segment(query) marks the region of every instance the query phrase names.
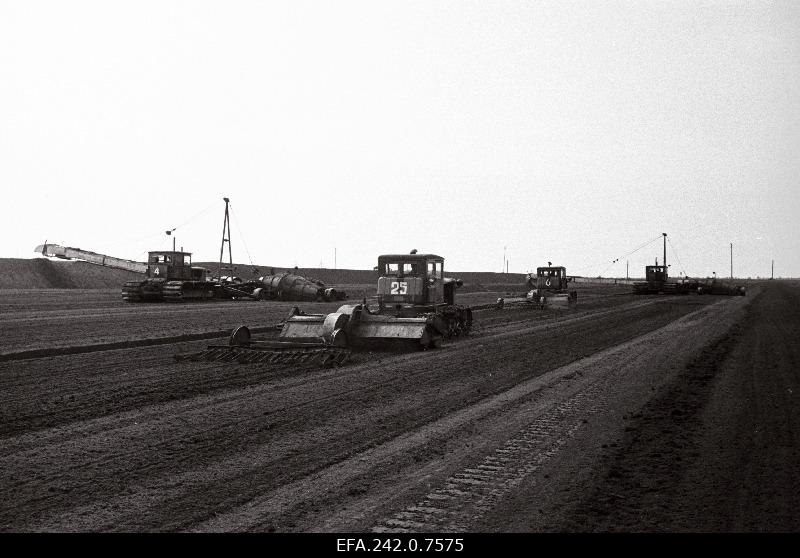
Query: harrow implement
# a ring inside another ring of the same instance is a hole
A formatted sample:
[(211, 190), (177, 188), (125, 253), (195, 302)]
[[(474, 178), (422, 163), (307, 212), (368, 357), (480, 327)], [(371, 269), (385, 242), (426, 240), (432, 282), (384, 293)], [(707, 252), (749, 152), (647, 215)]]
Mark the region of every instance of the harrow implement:
[(248, 347), (242, 346), (212, 345), (202, 351), (186, 355), (174, 355), (177, 361), (210, 361), (246, 364), (291, 364), (314, 365), (325, 367), (338, 366), (343, 364), (350, 358), (351, 350), (333, 347), (300, 348), (296, 347), (288, 348), (262, 347), (255, 345)]
[(211, 361), (236, 363), (285, 364), (315, 365), (325, 367), (338, 366), (346, 362), (352, 353), (348, 348), (330, 345), (324, 339), (301, 341), (252, 341), (249, 329), (241, 325), (232, 332), (228, 345), (211, 345), (199, 352), (174, 356), (177, 361)]

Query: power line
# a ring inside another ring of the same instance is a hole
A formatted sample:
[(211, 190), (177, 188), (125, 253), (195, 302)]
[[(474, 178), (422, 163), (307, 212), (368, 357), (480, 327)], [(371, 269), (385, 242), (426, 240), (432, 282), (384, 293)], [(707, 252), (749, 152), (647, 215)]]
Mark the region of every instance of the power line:
[(207, 212), (214, 207), (218, 205), (216, 201), (204, 209), (194, 215), (179, 225), (172, 229), (173, 231), (182, 227), (195, 219), (201, 215)]
[(228, 203), (231, 210), (231, 214), (233, 215), (234, 219), (233, 219), (243, 244), (251, 266), (255, 266), (252, 261), (246, 242), (238, 224), (238, 220), (235, 215), (235, 213), (233, 209), (232, 204)]
[(662, 235), (658, 235), (658, 236), (642, 245), (627, 254), (624, 255), (619, 258), (617, 258), (617, 260), (628, 257), (634, 253), (648, 246), (658, 240), (662, 238)]
[[(628, 257), (638, 251), (648, 246), (663, 237), (660, 235), (652, 239), (639, 246), (630, 252), (617, 258), (613, 259), (600, 275), (602, 276), (612, 265), (616, 263), (620, 260)], [(608, 260), (604, 260), (593, 265), (584, 267), (583, 269), (590, 270), (598, 267), (608, 262)]]
[(685, 267), (684, 266), (677, 253), (677, 252), (669, 239), (670, 238), (667, 238), (667, 242), (668, 242), (673, 253), (677, 260), (683, 274), (684, 275), (686, 275)]
[[(149, 241), (154, 238), (159, 237), (164, 234), (163, 229), (157, 233), (151, 234), (137, 238), (123, 241), (114, 241), (107, 243), (102, 243), (98, 246), (104, 246), (108, 248), (105, 251), (116, 251), (119, 247), (133, 244), (137, 246), (146, 241)], [(217, 205), (217, 202), (213, 202), (212, 204), (195, 214), (176, 227), (170, 229), (170, 234), (201, 216)], [(149, 247), (138, 254), (137, 257), (147, 253), (152, 247)]]

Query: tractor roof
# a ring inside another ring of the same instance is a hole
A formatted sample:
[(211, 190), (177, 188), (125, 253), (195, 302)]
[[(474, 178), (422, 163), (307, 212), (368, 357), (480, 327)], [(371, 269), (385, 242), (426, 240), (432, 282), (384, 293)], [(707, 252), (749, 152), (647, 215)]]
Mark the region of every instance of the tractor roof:
[(380, 255), (378, 258), (379, 263), (386, 261), (424, 261), (433, 259), (443, 261), (443, 257), (433, 254), (420, 254), (394, 254)]
[(147, 253), (150, 255), (156, 254), (161, 255), (191, 255), (191, 253), (189, 252), (175, 251), (151, 251)]

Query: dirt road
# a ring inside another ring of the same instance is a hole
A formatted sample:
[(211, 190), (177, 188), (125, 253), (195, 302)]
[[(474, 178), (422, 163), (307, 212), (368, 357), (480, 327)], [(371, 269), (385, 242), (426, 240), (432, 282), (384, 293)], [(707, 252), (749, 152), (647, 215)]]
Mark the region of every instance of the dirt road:
[[(636, 297), (612, 291), (590, 293), (574, 311), (554, 312), (521, 309), (476, 311), (477, 330), (470, 338), (447, 344), (440, 350), (407, 354), (363, 353), (347, 366), (327, 370), (171, 362), (170, 353), (205, 345), (201, 340), (0, 362), (0, 492), (0, 529), (7, 531), (387, 531), (708, 530), (797, 529), (791, 511), (798, 493), (788, 485), (798, 464), (798, 427), (796, 369), (800, 289), (781, 285), (750, 291), (747, 297)], [(73, 315), (72, 323), (91, 334), (98, 325)], [(714, 511), (703, 516), (687, 497)], [(771, 477), (769, 491), (758, 479)]]

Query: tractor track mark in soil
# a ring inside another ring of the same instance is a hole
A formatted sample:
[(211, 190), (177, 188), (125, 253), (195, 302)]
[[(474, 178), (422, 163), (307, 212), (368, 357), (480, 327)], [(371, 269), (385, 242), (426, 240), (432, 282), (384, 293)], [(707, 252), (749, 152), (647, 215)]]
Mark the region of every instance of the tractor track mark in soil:
[(442, 487), (434, 490), (417, 503), (402, 510), (372, 528), (372, 532), (383, 533), (437, 532), (464, 532), (470, 529), (476, 518), (490, 509), (556, 453), (594, 412), (594, 408), (585, 404), (599, 389), (591, 386), (557, 405), (549, 412), (537, 418), (524, 430), (485, 458), (478, 465), (467, 467), (447, 478)]

